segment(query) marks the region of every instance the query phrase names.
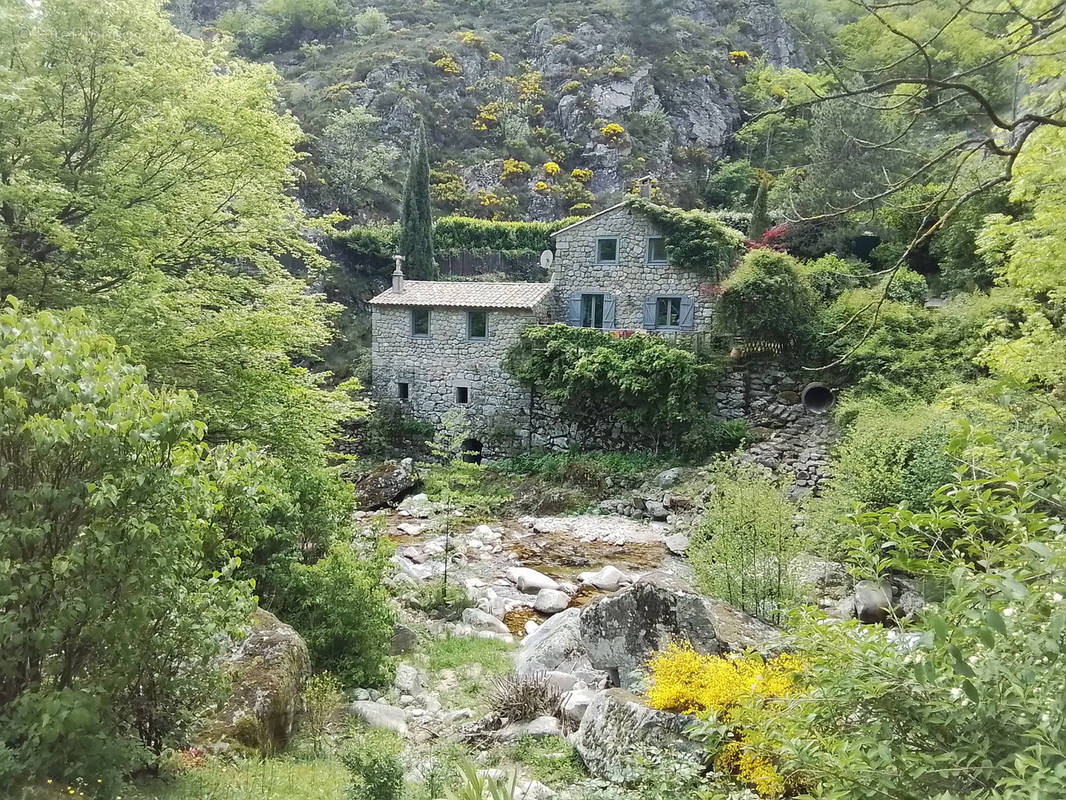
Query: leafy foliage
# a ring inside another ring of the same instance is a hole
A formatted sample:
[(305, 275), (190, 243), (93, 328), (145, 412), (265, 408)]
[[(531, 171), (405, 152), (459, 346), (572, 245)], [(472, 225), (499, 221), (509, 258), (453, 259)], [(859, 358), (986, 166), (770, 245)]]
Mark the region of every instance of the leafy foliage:
[(794, 591), (788, 569), (793, 557), (800, 552), (801, 542), (792, 525), (793, 508), (786, 497), (782, 486), (758, 467), (722, 461), (717, 464), (711, 476), (715, 489), (701, 522), (693, 533), (688, 556), (695, 570), (699, 588), (710, 596), (721, 598), (753, 615), (772, 621), (780, 620), (783, 611), (793, 602)]
[(347, 800), (401, 800), (404, 788), (404, 767), (401, 758), (403, 745), (396, 735), (388, 731), (369, 729), (360, 732), (347, 743), (341, 754), (341, 760), (349, 773), (351, 781), (347, 793)]
[(718, 307), (718, 318), (722, 326), (733, 333), (753, 340), (777, 343), (793, 351), (801, 350), (808, 345), (813, 335), (817, 319), (814, 294), (795, 259), (787, 255), (768, 250), (757, 249), (749, 252), (743, 259), (739, 267), (724, 283)]
[(642, 335), (620, 338), (599, 330), (556, 326), (527, 328), (507, 356), (507, 367), (523, 384), (534, 387), (559, 408), (562, 415), (576, 423), (582, 430), (591, 432), (598, 426), (620, 423), (631, 429), (645, 443), (656, 443), (678, 435), (704, 414), (709, 382), (718, 371), (715, 366), (656, 337)]
[(102, 775), (107, 778), (145, 757), (130, 742), (138, 740), (156, 752), (179, 741), (194, 712), (210, 701), (217, 686), (214, 666), (223, 633), (232, 633), (250, 614), (250, 586), (232, 579), (237, 560), (214, 563), (203, 548), (224, 515), (223, 494), (213, 479), (226, 474), (201, 442), (204, 426), (193, 418), (190, 395), (149, 389), (143, 368), (128, 365), (112, 340), (92, 332), (81, 313), (64, 320), (46, 312), (27, 317), (14, 307), (0, 312), (0, 622), (0, 747), (12, 753), (13, 774), (2, 775), (5, 785), (23, 776)]
[(857, 288), (865, 284), (869, 271), (867, 266), (857, 261), (844, 259), (830, 254), (815, 260), (802, 263), (801, 269), (816, 295), (825, 303), (831, 303), (847, 290)]
[(633, 207), (647, 214), (662, 230), (665, 236), (668, 256), (671, 264), (678, 269), (686, 270), (719, 281), (731, 268), (741, 248), (743, 236), (725, 224), (716, 216), (708, 212), (665, 207), (640, 198), (636, 198), (629, 201)]

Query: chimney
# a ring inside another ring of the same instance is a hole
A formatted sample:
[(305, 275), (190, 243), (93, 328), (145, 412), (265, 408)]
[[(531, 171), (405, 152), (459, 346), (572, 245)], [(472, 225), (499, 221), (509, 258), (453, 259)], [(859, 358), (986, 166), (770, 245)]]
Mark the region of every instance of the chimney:
[(392, 288), (393, 292), (399, 294), (404, 292), (405, 288), (405, 280), (402, 266), (405, 260), (403, 255), (398, 254), (394, 256), (395, 264), (395, 269), (392, 275)]
[(639, 195), (641, 198), (650, 199), (653, 179), (653, 178), (650, 174), (638, 179)]

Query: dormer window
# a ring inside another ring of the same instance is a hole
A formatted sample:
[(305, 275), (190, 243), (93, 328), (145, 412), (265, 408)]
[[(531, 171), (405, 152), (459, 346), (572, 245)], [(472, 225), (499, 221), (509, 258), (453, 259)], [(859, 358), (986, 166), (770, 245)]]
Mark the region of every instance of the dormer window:
[(649, 237), (647, 241), (647, 262), (650, 264), (664, 264), (668, 261), (665, 241), (665, 237)]
[(606, 264), (617, 263), (618, 259), (619, 242), (617, 237), (601, 237), (597, 239), (596, 248), (596, 262)]

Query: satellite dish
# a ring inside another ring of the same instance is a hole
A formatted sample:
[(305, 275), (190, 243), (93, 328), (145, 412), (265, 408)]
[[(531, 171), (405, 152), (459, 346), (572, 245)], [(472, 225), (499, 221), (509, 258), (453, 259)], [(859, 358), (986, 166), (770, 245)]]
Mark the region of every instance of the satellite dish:
[(540, 264), (543, 269), (548, 270), (552, 267), (554, 260), (554, 253), (550, 250), (544, 250), (540, 257)]

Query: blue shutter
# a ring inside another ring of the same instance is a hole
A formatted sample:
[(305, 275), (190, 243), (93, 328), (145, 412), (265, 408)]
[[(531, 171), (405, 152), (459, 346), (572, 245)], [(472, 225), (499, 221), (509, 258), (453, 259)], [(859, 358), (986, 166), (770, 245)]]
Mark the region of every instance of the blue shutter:
[(682, 297), (680, 303), (680, 314), (679, 327), (684, 330), (692, 330), (694, 327), (694, 300), (690, 297)]
[(657, 297), (653, 296), (647, 296), (644, 302), (644, 328), (649, 330), (656, 328)]
[(615, 298), (613, 294), (604, 294), (603, 321), (603, 329), (613, 329), (616, 327), (615, 322)]
[(580, 294), (576, 294), (569, 297), (566, 320), (566, 324), (570, 326), (580, 326), (581, 322), (581, 305), (582, 299)]

